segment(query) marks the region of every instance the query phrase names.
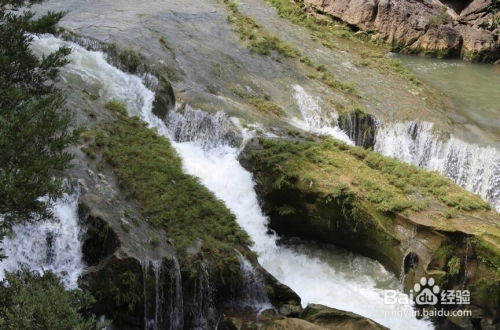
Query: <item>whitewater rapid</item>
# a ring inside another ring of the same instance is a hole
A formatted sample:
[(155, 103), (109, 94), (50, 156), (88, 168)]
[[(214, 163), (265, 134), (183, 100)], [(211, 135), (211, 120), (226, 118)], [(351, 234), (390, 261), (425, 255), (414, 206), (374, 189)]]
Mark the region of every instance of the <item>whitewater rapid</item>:
[(65, 286), (72, 289), (78, 286), (77, 281), (83, 270), (81, 232), (78, 220), (78, 194), (66, 196), (54, 202), (52, 207), (53, 219), (45, 221), (31, 223), (13, 226), (11, 235), (5, 237), (2, 243), (2, 249), (7, 258), (0, 262), (0, 279), (4, 278), (6, 272), (13, 272), (25, 268), (42, 274), (46, 271), (50, 271), (57, 275)]
[[(383, 304), (383, 289), (398, 289), (399, 284), (395, 276), (386, 270), (378, 262), (330, 247), (326, 248), (309, 244), (289, 245), (278, 245), (276, 235), (268, 233), (267, 218), (261, 211), (255, 191), (252, 175), (239, 164), (238, 159), (239, 149), (230, 145), (223, 139), (228, 135), (221, 131), (235, 123), (222, 112), (212, 115), (186, 107), (184, 114), (170, 111), (171, 117), (167, 120), (168, 126), (152, 114), (153, 92), (148, 89), (139, 77), (125, 73), (107, 63), (103, 53), (88, 51), (78, 45), (60, 40), (49, 35), (36, 40), (34, 46), (39, 52), (47, 53), (62, 45), (70, 46), (73, 50), (71, 56), (71, 63), (62, 71), (64, 78), (93, 88), (104, 101), (116, 99), (124, 102), (130, 114), (139, 116), (160, 133), (172, 139), (173, 145), (182, 158), (186, 172), (199, 178), (201, 182), (226, 204), (235, 215), (240, 226), (247, 231), (255, 243), (253, 249), (259, 256), (259, 262), (279, 280), (289, 286), (301, 296), (303, 304), (318, 303), (354, 312), (372, 319), (392, 329), (431, 329), (433, 324), (424, 320), (418, 320), (413, 317), (413, 308), (409, 305), (397, 304), (393, 305)], [(213, 127), (208, 131), (193, 129), (189, 132), (181, 127), (203, 127), (196, 123), (197, 118), (210, 121)]]

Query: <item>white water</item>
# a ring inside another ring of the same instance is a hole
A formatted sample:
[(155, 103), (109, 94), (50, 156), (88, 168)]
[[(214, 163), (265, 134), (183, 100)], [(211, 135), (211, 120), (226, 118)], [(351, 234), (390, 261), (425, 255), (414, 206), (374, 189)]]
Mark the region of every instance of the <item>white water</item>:
[(237, 251), (240, 261), (240, 269), (243, 276), (242, 291), (236, 299), (236, 303), (240, 307), (249, 307), (260, 312), (268, 309), (272, 309), (273, 307), (269, 300), (265, 287), (263, 275), (254, 268), (250, 261)]
[(80, 239), (81, 234), (78, 222), (78, 195), (76, 194), (58, 200), (53, 204), (52, 211), (54, 216), (52, 220), (28, 224), (18, 225), (13, 228), (13, 236), (5, 237), (2, 245), (7, 258), (0, 263), (0, 278), (4, 278), (4, 271), (13, 272), (25, 267), (41, 274), (45, 271), (51, 271), (59, 277), (67, 288), (76, 288), (78, 279), (83, 270), (84, 266), (82, 259), (82, 243)]
[(338, 127), (337, 124), (338, 115), (334, 112), (328, 113), (324, 113), (317, 98), (307, 93), (301, 85), (293, 85), (295, 92), (294, 96), (303, 118), (304, 119), (292, 118), (289, 122), (296, 127), (309, 132), (321, 135), (327, 135), (344, 142), (350, 145), (354, 144), (347, 134)]
[[(277, 236), (267, 234), (267, 218), (262, 214), (254, 188), (253, 176), (241, 166), (237, 159), (239, 150), (229, 146), (222, 141), (215, 141), (207, 148), (206, 135), (193, 132), (187, 142), (173, 142), (174, 146), (182, 158), (187, 172), (198, 177), (202, 183), (227, 205), (236, 216), (241, 227), (245, 229), (255, 242), (254, 249), (259, 255), (259, 262), (282, 282), (294, 289), (301, 297), (304, 305), (311, 302), (318, 303), (354, 312), (370, 318), (393, 329), (429, 329), (433, 327), (429, 322), (415, 319), (412, 315), (413, 308), (408, 305), (386, 305), (383, 301), (383, 288), (398, 288), (398, 282), (395, 276), (387, 271), (378, 263), (372, 260), (337, 250), (332, 247), (327, 249), (304, 244), (292, 246), (277, 245)], [(73, 61), (63, 73), (69, 79), (79, 79), (83, 85), (100, 86), (99, 94), (106, 99), (117, 99), (126, 103), (131, 115), (138, 115), (161, 133), (170, 136), (170, 130), (151, 113), (153, 96), (138, 77), (126, 74), (108, 64), (101, 53), (88, 51), (74, 44), (66, 43), (52, 37), (45, 37), (36, 41), (36, 47), (46, 52), (64, 44), (74, 48), (71, 57)], [(203, 315), (195, 317), (199, 324), (203, 323)], [(208, 136), (226, 136), (219, 132)], [(216, 125), (214, 129), (221, 129), (222, 125)], [(199, 306), (201, 312), (205, 307)]]
[(464, 142), (452, 136), (446, 139), (440, 139), (433, 131), (433, 124), (428, 122), (418, 123), (410, 122), (408, 123), (398, 123), (379, 127), (376, 136), (375, 150), (385, 155), (390, 156), (411, 164), (431, 170), (437, 171), (445, 175), (464, 188), (481, 196), (490, 202), (500, 212), (500, 150), (490, 147), (482, 147)]

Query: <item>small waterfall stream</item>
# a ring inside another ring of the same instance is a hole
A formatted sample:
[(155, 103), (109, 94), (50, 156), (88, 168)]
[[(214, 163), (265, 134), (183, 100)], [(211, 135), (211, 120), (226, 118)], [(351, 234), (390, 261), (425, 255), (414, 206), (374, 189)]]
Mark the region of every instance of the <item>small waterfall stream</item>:
[(242, 291), (240, 295), (237, 299), (237, 302), (242, 308), (249, 307), (255, 310), (260, 311), (273, 308), (266, 293), (264, 280), (262, 274), (255, 269), (248, 259), (239, 253), (238, 254), (240, 261), (240, 268), (243, 276)]
[(168, 329), (173, 330), (182, 329), (184, 324), (184, 314), (182, 283), (181, 272), (179, 262), (175, 256), (169, 263), (164, 260), (146, 260), (142, 262), (143, 276), (144, 317), (145, 330), (159, 330)]
[(317, 98), (307, 93), (301, 85), (294, 85), (293, 88), (295, 92), (294, 96), (300, 111), (303, 119), (294, 118), (291, 120), (291, 124), (303, 130), (322, 135), (327, 135), (353, 146), (354, 143), (345, 132), (340, 129), (336, 124), (338, 119), (338, 115), (336, 112), (324, 113)]
[[(83, 85), (94, 86), (103, 99), (117, 99), (126, 103), (130, 114), (139, 116), (162, 134), (172, 139), (174, 146), (183, 160), (186, 172), (199, 178), (202, 183), (224, 202), (235, 215), (240, 226), (247, 231), (255, 243), (253, 249), (259, 254), (259, 262), (271, 273), (298, 293), (305, 303), (319, 303), (345, 310), (351, 311), (370, 318), (392, 329), (432, 329), (430, 321), (414, 319), (412, 306), (404, 304), (385, 304), (383, 298), (384, 289), (398, 289), (399, 285), (396, 277), (375, 261), (333, 247), (315, 246), (311, 244), (298, 244), (290, 245), (278, 244), (276, 235), (268, 233), (267, 220), (260, 208), (251, 174), (238, 163), (239, 150), (228, 142), (227, 126), (232, 124), (230, 119), (222, 112), (215, 115), (210, 115), (188, 108), (171, 116), (177, 116), (176, 120), (166, 119), (168, 126), (151, 113), (154, 95), (137, 76), (126, 74), (107, 63), (102, 53), (88, 51), (77, 45), (51, 37), (43, 37), (35, 41), (35, 48), (42, 52), (49, 52), (64, 44), (72, 47), (71, 62), (62, 72), (66, 79), (76, 80)], [(208, 275), (197, 280), (196, 301), (183, 303), (184, 308), (191, 304), (193, 323), (202, 329), (211, 311), (210, 281)], [(202, 127), (212, 127), (205, 131)], [(311, 100), (306, 97), (302, 101)]]
[(41, 274), (45, 271), (51, 271), (59, 277), (67, 288), (76, 288), (78, 279), (83, 270), (81, 231), (78, 221), (78, 194), (67, 195), (56, 201), (52, 207), (53, 219), (45, 221), (18, 225), (13, 228), (12, 235), (4, 238), (2, 247), (7, 258), (0, 262), (0, 278), (4, 278), (4, 271), (13, 272), (25, 267)]
[(492, 147), (483, 147), (467, 143), (456, 138), (452, 135), (448, 138), (439, 138), (433, 130), (433, 124), (428, 122), (409, 122), (379, 126), (376, 136), (375, 150), (387, 156), (393, 157), (408, 163), (431, 170), (437, 171), (447, 176), (456, 183), (468, 190), (481, 196), (492, 204), (500, 212), (500, 151)]

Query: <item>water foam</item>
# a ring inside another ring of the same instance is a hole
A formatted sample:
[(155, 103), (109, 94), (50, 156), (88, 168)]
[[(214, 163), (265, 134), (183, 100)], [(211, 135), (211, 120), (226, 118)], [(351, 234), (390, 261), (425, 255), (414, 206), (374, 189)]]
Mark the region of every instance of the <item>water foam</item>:
[(78, 222), (78, 195), (74, 194), (57, 200), (52, 207), (53, 219), (45, 221), (13, 226), (12, 235), (4, 238), (2, 246), (7, 258), (0, 262), (0, 278), (4, 278), (5, 272), (14, 272), (23, 267), (42, 274), (46, 271), (51, 271), (59, 277), (67, 288), (76, 288), (78, 279), (83, 270), (81, 232)]

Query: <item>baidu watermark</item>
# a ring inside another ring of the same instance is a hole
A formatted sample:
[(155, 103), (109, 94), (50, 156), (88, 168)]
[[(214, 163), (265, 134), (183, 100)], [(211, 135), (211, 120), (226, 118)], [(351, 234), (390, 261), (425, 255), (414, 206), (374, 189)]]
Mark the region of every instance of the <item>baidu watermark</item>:
[[(403, 304), (414, 305), (417, 307), (435, 307), (428, 309), (420, 309), (412, 310), (413, 315), (418, 318), (425, 317), (453, 317), (472, 316), (472, 311), (463, 307), (470, 304), (470, 290), (442, 290), (435, 282), (434, 278), (430, 278), (422, 277), (419, 282), (415, 284), (413, 289), (406, 295), (394, 290), (386, 290), (384, 293), (384, 303), (389, 305), (394, 304)], [(394, 313), (408, 313), (408, 311), (394, 311)], [(463, 309), (458, 309), (453, 307), (460, 307)]]

